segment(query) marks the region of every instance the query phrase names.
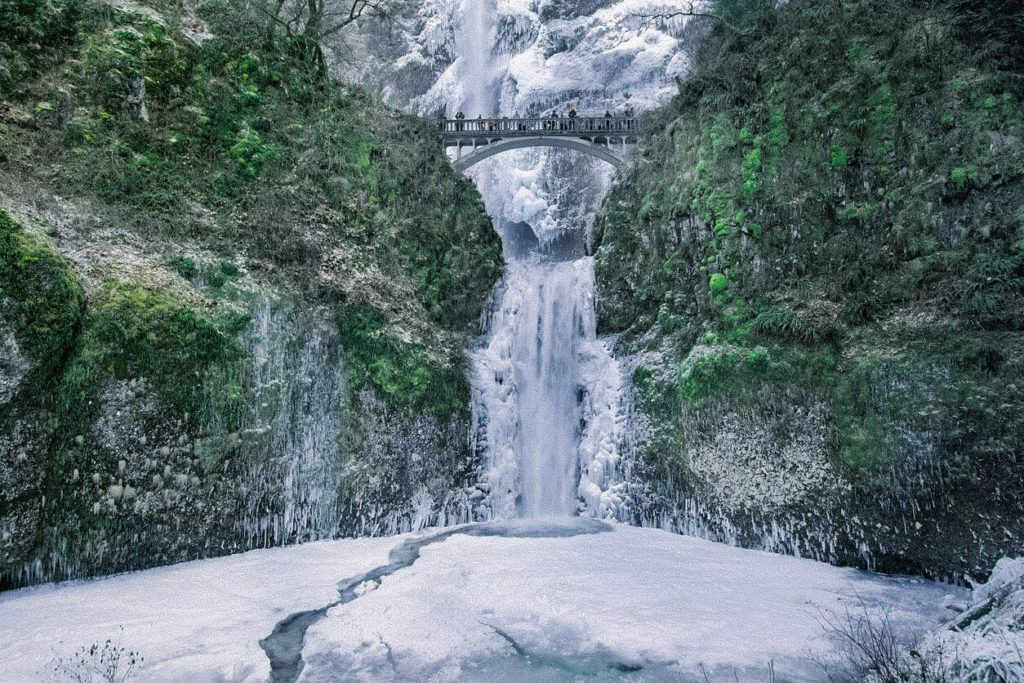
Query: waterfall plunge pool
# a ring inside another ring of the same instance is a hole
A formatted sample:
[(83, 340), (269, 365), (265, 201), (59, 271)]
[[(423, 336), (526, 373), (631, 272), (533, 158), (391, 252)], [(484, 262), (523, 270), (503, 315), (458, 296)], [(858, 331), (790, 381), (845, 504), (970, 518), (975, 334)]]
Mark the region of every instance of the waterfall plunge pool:
[(145, 657), (136, 680), (185, 681), (266, 681), (271, 667), (259, 644), (288, 614), (322, 608), (339, 600), (339, 583), (389, 564), (389, 553), (411, 540), (441, 533), (447, 537), (419, 547), (419, 556), (410, 564), (353, 589), (359, 597), (331, 608), (304, 635), (300, 681), (645, 680), (713, 680), (766, 680), (770, 664), (778, 680), (821, 681), (820, 660), (836, 649), (823, 624), (823, 615), (888, 611), (892, 621), (909, 631), (922, 631), (953, 615), (942, 605), (965, 599), (966, 590), (905, 577), (888, 577), (797, 558), (741, 549), (660, 531), (579, 519), (470, 525), (416, 536), (328, 541), (252, 552), (98, 579), (24, 589), (0, 595), (0, 651), (9, 680), (39, 680), (58, 657), (109, 638)]

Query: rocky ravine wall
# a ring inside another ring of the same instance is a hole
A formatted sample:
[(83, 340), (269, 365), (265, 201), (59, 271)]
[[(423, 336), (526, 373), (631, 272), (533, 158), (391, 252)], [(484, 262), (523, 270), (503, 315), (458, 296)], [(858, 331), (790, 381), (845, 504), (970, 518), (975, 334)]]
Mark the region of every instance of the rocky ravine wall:
[(600, 324), (605, 332), (619, 332), (619, 356), (634, 365), (635, 519), (727, 541), (850, 564), (954, 578), (984, 577), (1000, 556), (1019, 554), (1024, 543), (1024, 409), (1020, 389), (1024, 384), (1024, 189), (1020, 74), (1012, 58), (1017, 48), (999, 43), (995, 33), (937, 9), (795, 2), (737, 18), (746, 35), (711, 29), (677, 98), (654, 122), (657, 132), (607, 198), (595, 225)]
[[(190, 280), (163, 268), (157, 260), (124, 248), (117, 257), (134, 261), (135, 281), (108, 280), (90, 289), (88, 305), (74, 268), (55, 247), (70, 235), (57, 228), (54, 239), (24, 229), (1, 212), (0, 324), (6, 333), (0, 430), (0, 586), (125, 570), (347, 533), (393, 533), (461, 514), (459, 493), (471, 468), (466, 412), (440, 416), (426, 410), (398, 409), (376, 398), (373, 390), (350, 387), (334, 312), (281, 288), (260, 283), (245, 269), (195, 256)], [(76, 243), (73, 258), (91, 260)]]
[(468, 513), (469, 399), (464, 349), (502, 268), (500, 241), (472, 183), (452, 172), (429, 123), (388, 107), (361, 89), (329, 80), (245, 3), (131, 3), (14, 0), (0, 9), (0, 86), (6, 95), (0, 116), (0, 431), (0, 586), (116, 571), (340, 534), (385, 533)]

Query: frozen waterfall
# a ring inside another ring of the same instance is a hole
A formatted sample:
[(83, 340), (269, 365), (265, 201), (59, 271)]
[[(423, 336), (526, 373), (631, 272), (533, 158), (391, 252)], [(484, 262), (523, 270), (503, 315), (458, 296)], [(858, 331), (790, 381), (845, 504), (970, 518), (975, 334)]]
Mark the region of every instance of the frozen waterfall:
[(491, 86), (491, 76), (492, 46), (494, 42), (494, 32), (495, 0), (469, 0), (464, 4), (463, 23), (456, 39), (456, 49), (462, 62), (462, 74), (464, 86), (463, 111), (471, 115), (490, 115), (495, 104)]
[(478, 443), (484, 453), (483, 479), (489, 493), (491, 515), (502, 519), (517, 514), (528, 517), (573, 515), (582, 509), (595, 516), (618, 517), (622, 511), (622, 476), (618, 445), (624, 423), (620, 414), (621, 386), (620, 370), (604, 341), (597, 338), (594, 299), (593, 260), (587, 257), (559, 262), (536, 252), (510, 262), (506, 277), (495, 296), (484, 345), (473, 353), (474, 413), (479, 430)]
[[(596, 336), (593, 260), (585, 255), (587, 222), (579, 217), (607, 185), (606, 171), (592, 173), (592, 162), (575, 159), (572, 154), (528, 151), (503, 155), (474, 169), (474, 177), (502, 234), (508, 266), (506, 276), (497, 289), (485, 321), (485, 336), (472, 352), (470, 375), (474, 390), (474, 432), (482, 466), (480, 487), (488, 493), (482, 516), (500, 518), (574, 515), (581, 512), (602, 517), (618, 517), (622, 512), (622, 461), (617, 450), (624, 421), (620, 418), (621, 374), (605, 343)], [(512, 115), (498, 101), (495, 83), (496, 61), (492, 49), (496, 32), (493, 3), (468, 0), (462, 6), (462, 24), (456, 33), (457, 62), (463, 87), (461, 109), (469, 115), (494, 113)], [(581, 191), (580, 186), (599, 190)]]

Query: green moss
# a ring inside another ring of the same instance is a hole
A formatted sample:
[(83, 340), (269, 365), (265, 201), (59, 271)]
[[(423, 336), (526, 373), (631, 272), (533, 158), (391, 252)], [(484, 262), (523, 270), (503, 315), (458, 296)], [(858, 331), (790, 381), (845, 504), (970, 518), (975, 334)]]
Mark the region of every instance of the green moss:
[(723, 292), (728, 288), (729, 284), (727, 276), (721, 273), (713, 273), (709, 279), (709, 288), (714, 296)]
[(388, 328), (388, 320), (383, 312), (368, 306), (345, 307), (339, 314), (340, 341), (346, 361), (346, 368), (352, 387), (356, 389), (366, 387), (374, 389), (380, 398), (399, 408), (427, 409), (445, 420), (454, 413), (462, 414), (468, 409), (469, 387), (461, 367), (446, 364), (430, 356), (424, 347), (397, 338)]
[(80, 326), (84, 310), (84, 296), (81, 287), (66, 261), (44, 238), (28, 233), (0, 208), (0, 315), (13, 325), (16, 340), (23, 351), (39, 364), (45, 375), (51, 373), (59, 367)]
[(847, 151), (845, 148), (838, 145), (832, 145), (830, 155), (830, 165), (835, 169), (845, 168), (848, 164)]
[(681, 363), (679, 379), (679, 398), (692, 408), (701, 408), (709, 399), (725, 397), (741, 402), (756, 402), (759, 389), (765, 385), (799, 387), (812, 390), (832, 381), (837, 365), (837, 357), (829, 350), (807, 350), (784, 346), (762, 347), (750, 349), (733, 346), (695, 347), (701, 352)]
[[(212, 416), (216, 404), (218, 414), (228, 422), (240, 417), (244, 393), (237, 373), (230, 372), (246, 354), (234, 336), (248, 324), (247, 317), (228, 315), (215, 322), (206, 319), (189, 305), (167, 293), (130, 283), (109, 281), (103, 283), (90, 311), (85, 328), (75, 348), (58, 390), (62, 407), (67, 413), (84, 412), (97, 383), (106, 377), (117, 379), (146, 379), (166, 409), (194, 424), (201, 424)], [(204, 380), (214, 376), (219, 377), (213, 397), (204, 389)]]

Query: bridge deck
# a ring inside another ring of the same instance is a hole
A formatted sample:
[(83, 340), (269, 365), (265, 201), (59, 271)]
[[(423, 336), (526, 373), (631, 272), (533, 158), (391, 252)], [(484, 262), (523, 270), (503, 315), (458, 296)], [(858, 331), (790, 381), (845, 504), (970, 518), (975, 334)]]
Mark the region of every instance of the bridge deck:
[(446, 146), (483, 144), (500, 139), (516, 137), (571, 137), (591, 139), (596, 138), (636, 138), (640, 133), (638, 119), (633, 117), (586, 117), (579, 116), (555, 118), (489, 118), (467, 119), (438, 119), (437, 126), (443, 136)]

